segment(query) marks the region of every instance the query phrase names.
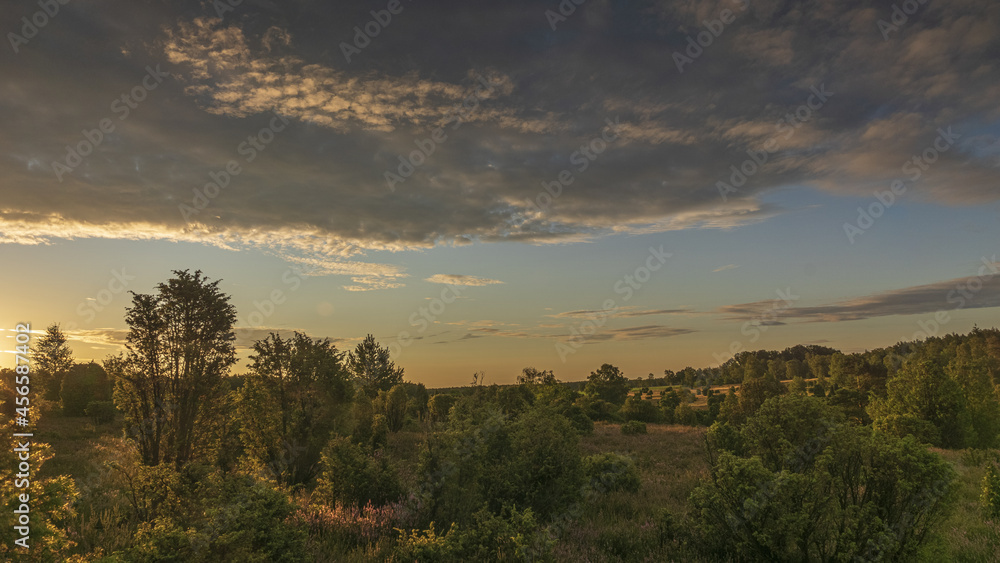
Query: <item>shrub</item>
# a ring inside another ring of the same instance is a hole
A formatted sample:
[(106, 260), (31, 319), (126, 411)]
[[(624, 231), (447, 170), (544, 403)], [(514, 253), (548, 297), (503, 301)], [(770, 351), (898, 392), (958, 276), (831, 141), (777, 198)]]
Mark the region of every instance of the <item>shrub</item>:
[(371, 451), (343, 437), (337, 437), (332, 440), (322, 454), (322, 471), (317, 480), (317, 485), (314, 493), (320, 501), (332, 506), (339, 502), (347, 506), (361, 507), (370, 502), (377, 507), (397, 500), (404, 494), (395, 472), (390, 466), (386, 457), (379, 450)]
[(634, 460), (630, 457), (615, 453), (607, 452), (584, 457), (584, 471), (589, 481), (589, 486), (599, 492), (612, 492), (616, 491), (637, 492), (640, 488), (640, 478), (638, 469)]
[(650, 423), (656, 422), (658, 418), (658, 408), (652, 401), (648, 401), (636, 396), (628, 398), (619, 412), (620, 416), (626, 421), (635, 420)]
[(954, 496), (954, 471), (949, 463), (910, 437), (899, 439), (868, 428), (838, 421), (821, 398), (793, 395), (768, 399), (740, 430), (746, 451), (740, 456), (723, 450), (714, 461), (710, 476), (691, 494), (696, 542), (710, 559), (725, 558), (737, 552), (749, 560), (787, 561), (838, 560), (911, 561), (947, 515)]
[(622, 424), (621, 429), (622, 434), (627, 435), (646, 434), (647, 432), (646, 424), (642, 422), (638, 421), (629, 421)]
[(142, 562), (165, 561), (203, 562), (234, 561), (261, 563), (272, 561), (305, 562), (305, 531), (297, 528), (289, 519), (294, 510), (286, 493), (268, 484), (238, 473), (226, 474), (211, 472), (206, 467), (187, 467), (177, 473), (162, 463), (155, 472), (139, 471), (158, 479), (145, 482), (156, 490), (155, 495), (163, 497), (153, 518), (138, 525), (134, 546), (123, 554), (121, 560)]
[(106, 371), (99, 364), (92, 362), (88, 364), (75, 364), (66, 375), (61, 384), (61, 398), (63, 411), (66, 416), (86, 416), (86, 406), (93, 401), (105, 401), (111, 399), (111, 386)]
[(1000, 517), (1000, 473), (995, 463), (990, 463), (987, 467), (982, 486), (982, 491), (980, 499), (988, 520)]
[(580, 406), (573, 404), (568, 404), (559, 409), (560, 414), (567, 418), (577, 432), (583, 435), (591, 435), (594, 429), (594, 423), (586, 414)]
[(427, 530), (412, 530), (400, 540), (397, 562), (437, 562), (448, 563), (455, 561), (533, 561), (550, 559), (553, 543), (544, 530), (530, 508), (519, 512), (516, 508), (504, 507), (498, 515), (484, 508), (475, 514), (470, 525), (463, 527), (453, 523), (450, 529), (441, 536), (436, 533), (433, 525)]
[(103, 424), (112, 422), (115, 418), (117, 411), (112, 401), (92, 401), (87, 404), (85, 411), (86, 415), (90, 417), (95, 425)]

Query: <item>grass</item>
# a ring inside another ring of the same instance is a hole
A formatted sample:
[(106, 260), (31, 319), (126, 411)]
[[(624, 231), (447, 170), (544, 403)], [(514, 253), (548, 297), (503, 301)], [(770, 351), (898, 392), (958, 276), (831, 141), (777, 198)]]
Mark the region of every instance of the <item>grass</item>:
[[(989, 563), (1000, 561), (1000, 522), (986, 520), (979, 501), (979, 497), (986, 466), (989, 461), (985, 459), (977, 459), (962, 451), (933, 449), (954, 465), (958, 478), (957, 500), (953, 511), (950, 516), (939, 529), (924, 558), (927, 562), (944, 560), (962, 563)], [(998, 453), (994, 451), (990, 457), (995, 457)]]
[[(581, 453), (585, 456), (603, 452), (614, 452), (634, 457), (640, 470), (641, 488), (638, 493), (615, 492), (601, 497), (596, 504), (586, 505), (562, 536), (554, 550), (558, 561), (631, 562), (690, 560), (663, 532), (662, 517), (665, 510), (680, 520), (686, 512), (689, 495), (709, 470), (704, 448), (705, 428), (674, 425), (647, 424), (648, 434), (622, 436), (619, 424), (596, 423), (593, 434), (580, 438)], [(1000, 459), (1000, 451), (974, 455), (962, 451), (934, 449), (954, 466), (958, 477), (957, 498), (953, 511), (935, 531), (920, 560), (928, 562), (951, 561), (961, 563), (1000, 562), (1000, 522), (986, 520), (978, 501), (986, 465), (992, 459)], [(80, 479), (100, 466), (98, 443), (102, 437), (121, 435), (121, 422), (95, 427), (88, 417), (65, 417), (52, 413), (43, 417), (36, 432), (37, 439), (52, 445), (53, 458), (43, 466), (41, 474), (44, 478), (66, 473)], [(426, 433), (414, 431), (390, 434), (387, 450), (404, 483), (413, 488), (419, 479), (415, 472), (420, 449)], [(356, 550), (350, 555), (364, 561), (367, 556), (379, 559), (373, 552), (363, 556)]]
[(620, 561), (670, 561), (671, 546), (662, 542), (660, 520), (664, 509), (677, 516), (684, 512), (688, 496), (702, 478), (708, 474), (708, 463), (704, 453), (705, 428), (674, 425), (647, 424), (647, 434), (626, 436), (621, 434), (620, 425), (597, 423), (593, 435), (581, 438), (581, 449), (584, 456), (604, 452), (614, 452), (631, 456), (638, 462), (642, 484), (639, 494), (616, 492), (602, 497), (597, 505), (584, 510), (580, 519), (572, 525), (555, 549), (556, 560), (567, 561), (613, 562)]

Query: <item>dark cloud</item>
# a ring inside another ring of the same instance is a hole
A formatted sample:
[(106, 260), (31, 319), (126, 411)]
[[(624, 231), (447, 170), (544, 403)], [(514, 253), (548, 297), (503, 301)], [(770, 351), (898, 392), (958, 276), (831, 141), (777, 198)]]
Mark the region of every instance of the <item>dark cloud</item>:
[[(499, 241), (539, 244), (587, 240), (613, 233), (736, 227), (769, 219), (784, 210), (759, 199), (767, 191), (786, 185), (814, 186), (836, 194), (867, 195), (907, 175), (902, 165), (929, 147), (948, 126), (962, 136), (914, 183), (906, 197), (960, 205), (997, 200), (997, 137), (980, 129), (1000, 117), (1000, 5), (984, 0), (928, 2), (886, 41), (876, 23), (891, 16), (892, 2), (751, 1), (745, 13), (735, 1), (587, 2), (553, 32), (537, 2), (411, 2), (349, 63), (340, 47), (371, 19), (372, 3), (244, 2), (219, 20), (211, 2), (151, 2), (68, 3), (36, 37), (1, 59), (0, 103), (4, 132), (0, 137), (0, 243), (42, 244), (57, 238), (161, 239), (265, 250), (323, 273), (353, 278), (347, 289), (399, 287), (406, 278), (401, 268), (365, 261), (365, 252)], [(459, 129), (445, 124), (446, 138), (405, 181), (390, 190), (384, 176), (431, 135), (480, 85), (480, 76), (496, 86), (469, 109)], [(672, 57), (724, 9), (735, 9), (738, 17), (680, 73)], [(51, 168), (106, 117), (116, 128), (60, 182)], [(715, 184), (775, 139), (768, 162), (723, 203)], [(232, 160), (242, 169), (199, 213), (185, 218), (179, 210)], [(122, 117), (112, 104), (141, 84), (149, 66), (172, 73)], [(603, 134), (607, 119), (619, 121), (618, 137), (582, 172), (571, 159)], [(240, 145), (274, 123), (275, 114), (290, 121), (249, 163)], [(573, 179), (548, 206), (541, 190), (568, 169)], [(0, 28), (15, 31), (26, 7), (5, 11)], [(817, 110), (802, 109), (822, 87), (833, 93)]]
[[(714, 311), (732, 320), (757, 320), (764, 325), (785, 324), (780, 319), (814, 322), (831, 322), (850, 321), (895, 315), (909, 315), (933, 313), (963, 309), (991, 308), (1000, 306), (1000, 263), (995, 262), (995, 257), (990, 260), (984, 260), (976, 275), (951, 280), (888, 291), (820, 306), (798, 307), (773, 309), (774, 302), (760, 302), (726, 306)], [(774, 314), (769, 316), (767, 310), (775, 310)]]

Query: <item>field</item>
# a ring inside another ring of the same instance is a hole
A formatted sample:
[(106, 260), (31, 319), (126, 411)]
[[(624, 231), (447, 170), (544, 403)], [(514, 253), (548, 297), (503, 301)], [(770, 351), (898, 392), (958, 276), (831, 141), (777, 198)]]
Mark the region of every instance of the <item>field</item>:
[[(648, 424), (648, 434), (622, 436), (619, 424), (596, 423), (594, 434), (580, 438), (580, 446), (584, 456), (607, 451), (621, 453), (634, 457), (640, 470), (642, 487), (638, 494), (618, 492), (605, 495), (595, 504), (582, 507), (557, 544), (555, 554), (559, 561), (616, 562), (646, 562), (673, 560), (667, 554), (677, 549), (670, 536), (671, 527), (665, 523), (664, 512), (671, 514), (676, 526), (684, 519), (688, 496), (702, 478), (707, 477), (709, 467), (704, 448), (705, 427)], [(934, 449), (953, 464), (959, 476), (958, 499), (953, 513), (929, 543), (924, 561), (988, 562), (1000, 561), (1000, 524), (983, 520), (978, 497), (986, 460), (997, 453), (942, 450)], [(114, 435), (121, 431), (119, 425), (104, 425), (97, 429), (89, 419), (49, 415), (42, 421), (38, 437), (52, 445), (54, 456), (43, 468), (44, 475), (67, 473), (79, 478), (100, 470), (96, 446), (101, 437)], [(413, 471), (424, 435), (419, 432), (399, 432), (390, 436), (389, 450), (407, 484), (415, 483)]]

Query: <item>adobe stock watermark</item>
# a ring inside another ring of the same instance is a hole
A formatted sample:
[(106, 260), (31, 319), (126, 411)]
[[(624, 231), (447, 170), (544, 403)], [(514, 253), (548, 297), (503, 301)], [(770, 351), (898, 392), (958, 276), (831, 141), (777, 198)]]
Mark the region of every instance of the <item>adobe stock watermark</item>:
[(904, 0), (901, 5), (893, 4), (891, 15), (888, 21), (881, 19), (877, 20), (877, 26), (882, 36), (884, 41), (888, 41), (890, 33), (896, 32), (909, 21), (909, 17), (915, 15), (922, 5), (926, 4), (929, 0)]
[(557, 7), (558, 12), (548, 9), (543, 13), (552, 31), (556, 31), (557, 24), (567, 21), (568, 17), (574, 14), (577, 8), (586, 2), (586, 0), (561, 0)]
[(339, 46), (346, 60), (350, 65), (352, 56), (361, 54), (362, 50), (371, 44), (372, 40), (380, 34), (382, 30), (390, 24), (394, 15), (400, 14), (404, 8), (400, 0), (389, 0), (385, 9), (369, 11), (373, 19), (363, 25), (354, 27), (355, 34), (352, 43), (342, 41)]
[(448, 111), (442, 124), (435, 128), (428, 137), (413, 141), (417, 148), (410, 152), (408, 156), (399, 155), (396, 171), (386, 170), (383, 175), (391, 192), (395, 192), (395, 186), (406, 181), (418, 168), (425, 164), (430, 157), (444, 141), (448, 138), (444, 131), (444, 127), (453, 122), (452, 130), (457, 130), (463, 123), (469, 119), (479, 106), (479, 102), (495, 91), (497, 84), (488, 82), (483, 76), (478, 75), (477, 79), (480, 83), (475, 89), (458, 104)]
[[(609, 118), (604, 119), (607, 125), (601, 130), (600, 135), (596, 136), (571, 154), (569, 160), (570, 164), (575, 166), (576, 175), (586, 171), (595, 160), (607, 149), (610, 144), (619, 138), (619, 131), (622, 126), (617, 115), (614, 121)], [(540, 213), (548, 210), (554, 200), (562, 194), (563, 188), (572, 184), (575, 179), (574, 172), (568, 168), (559, 172), (556, 179), (550, 182), (542, 181), (543, 190), (538, 193), (534, 199), (529, 199), (527, 207)]]
[[(109, 116), (99, 120), (97, 128), (82, 130), (83, 139), (75, 145), (66, 145), (66, 157), (61, 161), (54, 161), (51, 166), (59, 181), (62, 182), (64, 174), (73, 172), (83, 161), (83, 159), (91, 154), (104, 142), (105, 135), (115, 132), (116, 125)], [(149, 93), (157, 88), (166, 78), (171, 77), (170, 73), (161, 71), (159, 64), (154, 68), (150, 66), (146, 67), (146, 74), (135, 87), (110, 103), (110, 111), (118, 116), (119, 121), (123, 121), (147, 98)]]
[(60, 11), (60, 6), (65, 6), (70, 0), (39, 0), (36, 5), (41, 9), (28, 16), (22, 17), (21, 22), (20, 34), (13, 32), (8, 32), (7, 37), (15, 54), (20, 53), (20, 47), (29, 43), (30, 40), (37, 36), (41, 29), (47, 26), (51, 19), (55, 17)]
[[(190, 205), (186, 203), (179, 204), (178, 208), (184, 220), (190, 222), (191, 218), (207, 208), (210, 202), (220, 195), (223, 190), (228, 187), (233, 179), (241, 174), (243, 169), (237, 160), (231, 159), (226, 164), (224, 168), (209, 173), (210, 181), (200, 189), (194, 187), (193, 195)], [(275, 138), (277, 133), (283, 131), (289, 123), (286, 118), (276, 115), (271, 120), (268, 126), (262, 128), (255, 134), (249, 136), (237, 146), (236, 151), (243, 159), (246, 164), (252, 163), (267, 147)], [(279, 120), (283, 125), (278, 125)]]
[[(881, 218), (897, 201), (897, 196), (901, 196), (907, 191), (908, 187), (903, 179), (897, 178), (890, 183), (889, 190), (876, 190), (873, 194), (876, 200), (866, 207), (858, 207), (858, 217), (855, 223), (845, 222), (843, 228), (845, 234), (852, 245), (856, 242), (856, 237), (863, 234), (873, 227), (877, 219)], [(926, 148), (919, 154), (914, 155), (902, 165), (901, 171), (908, 176), (910, 182), (917, 182), (929, 168), (939, 159), (940, 155), (948, 151), (961, 136), (951, 131), (950, 127), (938, 129), (938, 135), (930, 146)]]
[[(96, 319), (96, 315), (101, 312), (113, 302), (117, 296), (123, 295), (137, 276), (128, 274), (125, 267), (109, 271), (111, 276), (105, 285), (93, 297), (89, 297), (80, 302), (75, 309), (76, 314), (86, 323), (90, 323)], [(69, 322), (63, 328), (67, 331), (75, 330), (79, 325), (74, 322)]]
[(909, 340), (915, 341), (937, 336), (939, 331), (952, 320), (952, 313), (959, 311), (970, 305), (987, 284), (1000, 274), (1000, 265), (997, 261), (997, 256), (995, 253), (990, 259), (985, 256), (981, 258), (982, 264), (979, 268), (977, 275), (966, 278), (954, 286), (945, 296), (945, 302), (952, 307), (938, 310), (929, 318), (918, 321), (917, 325), (920, 330), (916, 331)]
[(760, 171), (769, 160), (769, 155), (777, 152), (780, 148), (780, 142), (779, 137), (786, 141), (793, 137), (801, 126), (812, 119), (813, 113), (819, 111), (835, 93), (825, 90), (825, 83), (817, 87), (813, 85), (810, 89), (811, 93), (804, 103), (778, 121), (775, 127), (777, 134), (764, 142), (759, 151), (749, 148), (746, 152), (750, 158), (737, 165), (731, 165), (729, 183), (722, 180), (716, 182), (716, 187), (723, 201), (728, 201), (729, 194), (736, 193), (749, 179)]
[[(777, 298), (771, 301), (771, 307), (743, 324), (740, 331), (741, 335), (749, 338), (749, 344), (755, 343), (761, 338), (762, 334), (768, 331), (770, 327), (776, 325), (782, 313), (793, 307), (795, 303), (802, 298), (794, 294), (790, 287), (783, 290), (776, 290)], [(713, 358), (721, 365), (740, 352), (745, 350), (746, 346), (742, 339), (734, 339), (730, 344), (727, 351), (728, 355), (720, 353), (713, 353)]]
[(265, 299), (253, 301), (254, 311), (250, 312), (245, 318), (242, 326), (247, 328), (264, 326), (264, 322), (274, 314), (278, 306), (283, 305), (287, 301), (289, 294), (296, 292), (301, 286), (303, 280), (307, 273), (296, 267), (290, 267), (282, 274), (281, 279), (284, 288), (273, 288)]
[[(705, 49), (712, 45), (717, 38), (722, 34), (727, 25), (731, 25), (736, 20), (736, 15), (731, 9), (722, 9), (717, 20), (703, 20), (702, 24), (706, 29), (695, 36), (687, 35), (687, 46), (683, 53), (679, 51), (674, 51), (672, 58), (679, 72), (683, 74), (685, 65), (690, 65), (703, 54)], [(739, 5), (740, 12), (745, 12), (749, 6), (749, 0), (730, 0)]]
[[(422, 306), (417, 308), (408, 318), (409, 325), (416, 328), (416, 336), (422, 335), (445, 311), (448, 305), (452, 304), (461, 296), (462, 290), (459, 285), (447, 284), (441, 290), (439, 296), (431, 298), (429, 303), (426, 307)], [(398, 333), (395, 341), (388, 345), (390, 356), (394, 361), (398, 359), (403, 349), (413, 344), (415, 335), (408, 330), (403, 330)]]
[(213, 0), (212, 4), (217, 16), (220, 20), (225, 18), (225, 15), (229, 12), (234, 12), (236, 7), (241, 5), (244, 0)]
[[(564, 364), (568, 356), (581, 348), (598, 330), (606, 324), (608, 319), (618, 312), (620, 306), (618, 300), (614, 298), (608, 298), (602, 304), (602, 308), (589, 318), (570, 328), (570, 338), (564, 341), (556, 341), (555, 350)], [(649, 282), (655, 272), (659, 271), (673, 254), (664, 251), (661, 244), (659, 248), (649, 247), (649, 253), (644, 263), (614, 282), (612, 289), (615, 294), (621, 296), (621, 304), (627, 303), (642, 286)]]

